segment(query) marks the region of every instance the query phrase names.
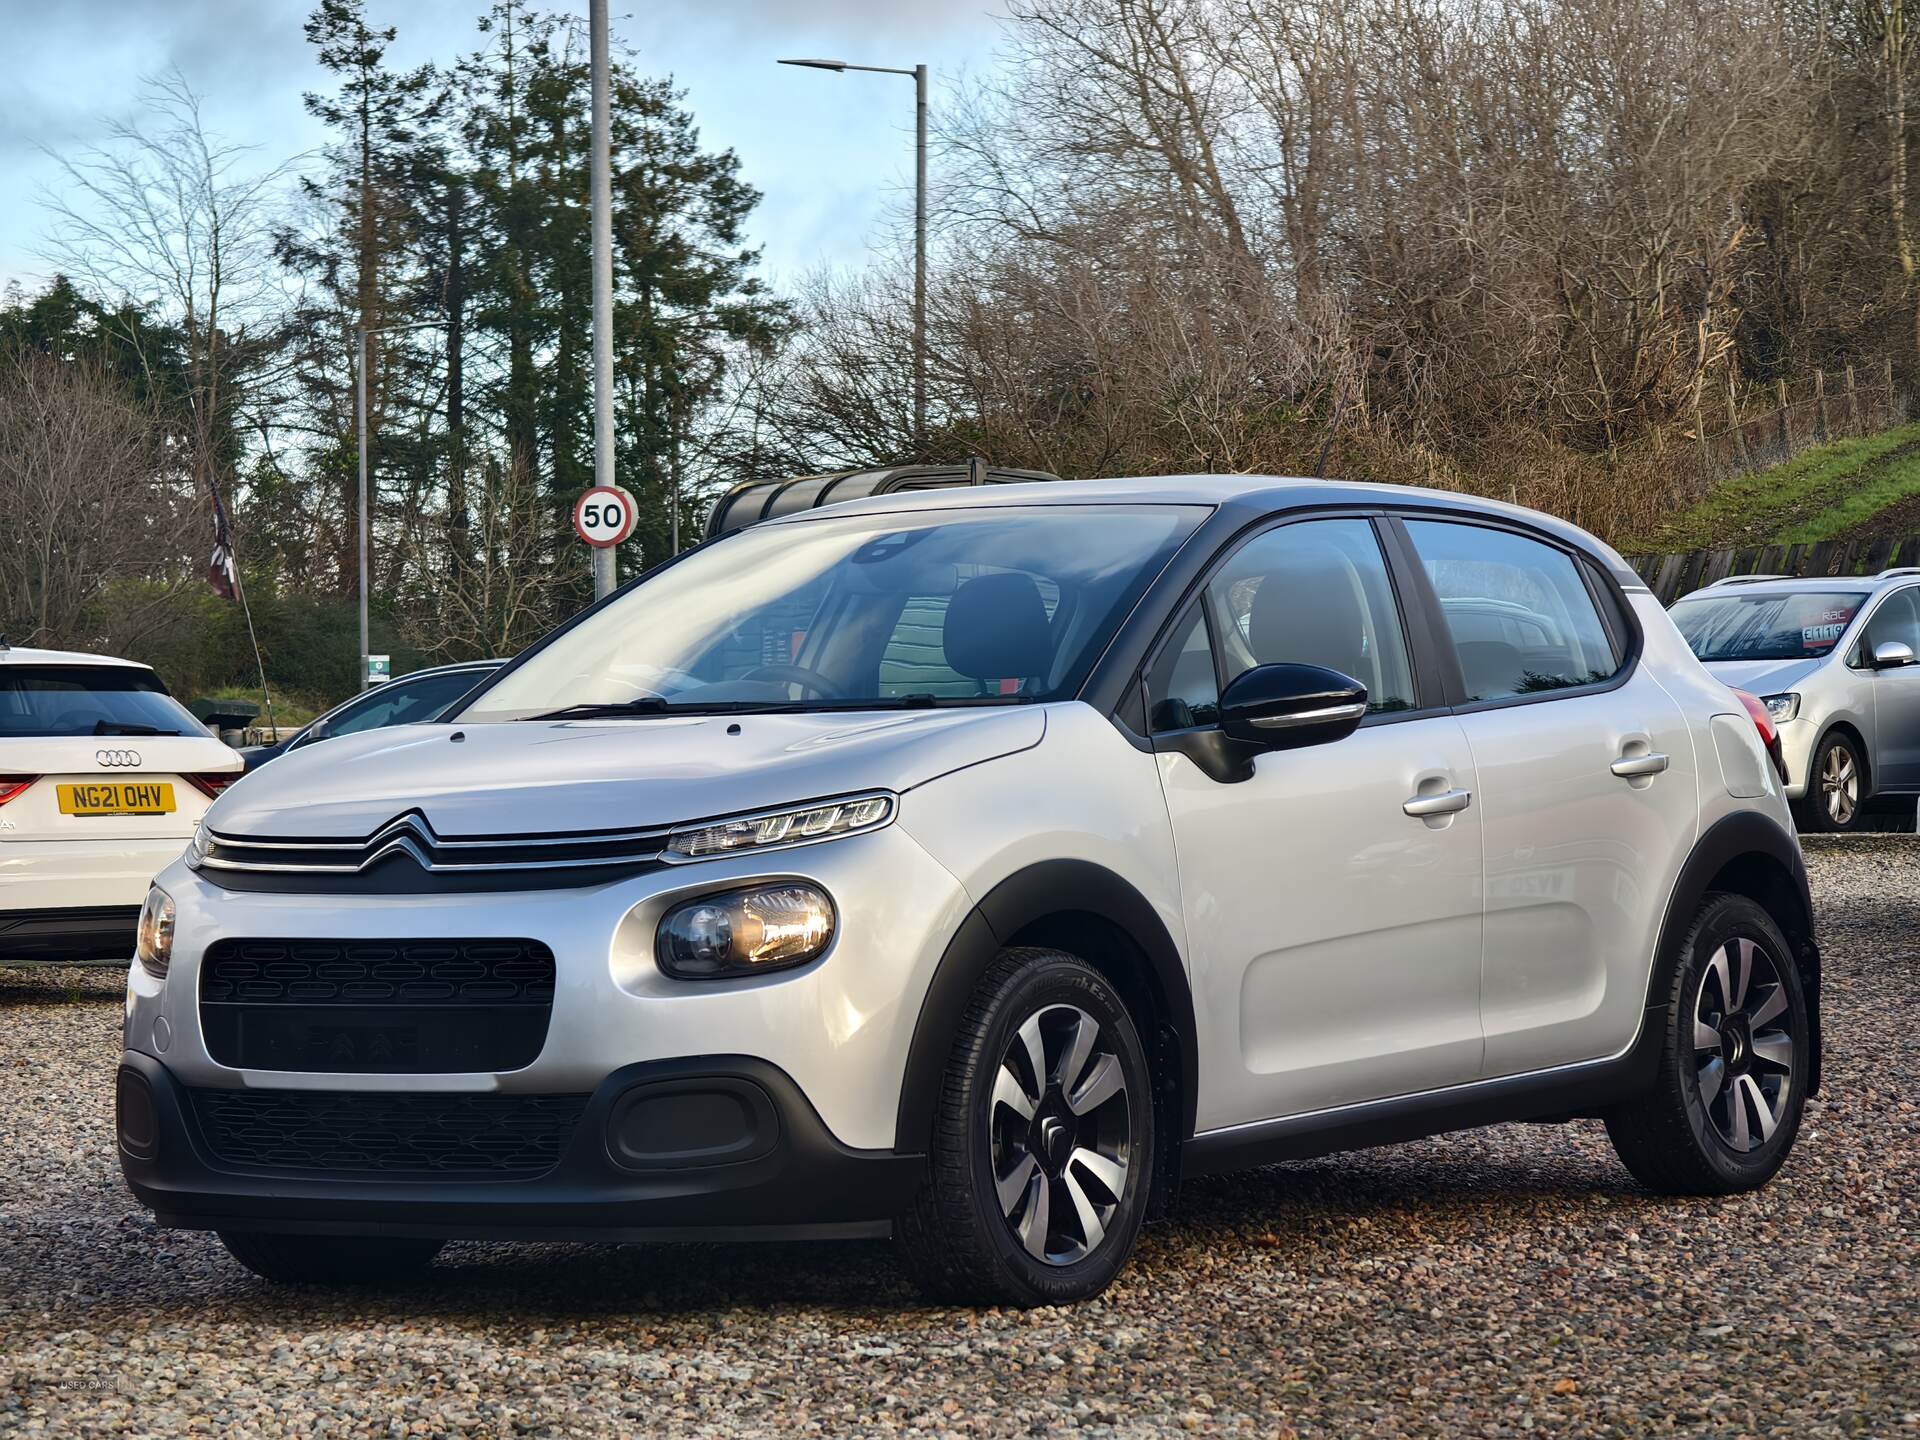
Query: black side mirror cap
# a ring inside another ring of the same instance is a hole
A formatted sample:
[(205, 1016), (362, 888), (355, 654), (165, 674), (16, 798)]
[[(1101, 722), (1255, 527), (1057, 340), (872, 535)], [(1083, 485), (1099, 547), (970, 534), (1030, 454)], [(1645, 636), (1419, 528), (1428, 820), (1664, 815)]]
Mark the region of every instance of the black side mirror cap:
[(1249, 669), (1230, 682), (1220, 698), (1221, 730), (1231, 739), (1266, 749), (1295, 748), (1338, 740), (1352, 733), (1367, 714), (1367, 687), (1348, 675), (1325, 667), (1300, 664), (1266, 664)]
[(1352, 733), (1366, 715), (1367, 692), (1363, 684), (1337, 671), (1311, 665), (1275, 664), (1254, 667), (1232, 680), (1220, 698), (1220, 724), (1154, 735), (1154, 749), (1182, 753), (1211, 778), (1220, 783), (1237, 783), (1252, 776), (1254, 757), (1265, 751), (1328, 743)]

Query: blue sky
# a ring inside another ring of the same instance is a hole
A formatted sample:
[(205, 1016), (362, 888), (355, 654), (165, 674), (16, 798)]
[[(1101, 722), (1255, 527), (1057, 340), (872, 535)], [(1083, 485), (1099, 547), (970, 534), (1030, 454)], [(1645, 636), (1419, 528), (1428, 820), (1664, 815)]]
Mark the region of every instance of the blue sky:
[[(614, 34), (636, 49), (644, 72), (674, 74), (710, 148), (735, 149), (746, 176), (766, 197), (751, 226), (770, 277), (780, 284), (820, 265), (854, 266), (891, 242), (912, 184), (912, 83), (905, 77), (836, 74), (775, 66), (782, 56), (822, 56), (895, 67), (930, 64), (933, 106), (992, 67), (1001, 33), (994, 6), (975, 0), (656, 0), (645, 4), (612, 0)], [(256, 146), (265, 165), (323, 144), (324, 134), (302, 109), (301, 92), (326, 84), (301, 33), (309, 5), (301, 0), (0, 0), (0, 29), (9, 58), (6, 101), (0, 104), (0, 280), (34, 285), (51, 268), (40, 255), (50, 218), (39, 197), (62, 178), (41, 148), (71, 153), (98, 139), (105, 120), (128, 113), (141, 77), (177, 66), (206, 100), (210, 126), (234, 141)], [(402, 65), (449, 58), (477, 46), (473, 24), (488, 0), (369, 0), (370, 18), (401, 30), (391, 58)], [(585, 11), (587, 0), (554, 0), (547, 8)]]

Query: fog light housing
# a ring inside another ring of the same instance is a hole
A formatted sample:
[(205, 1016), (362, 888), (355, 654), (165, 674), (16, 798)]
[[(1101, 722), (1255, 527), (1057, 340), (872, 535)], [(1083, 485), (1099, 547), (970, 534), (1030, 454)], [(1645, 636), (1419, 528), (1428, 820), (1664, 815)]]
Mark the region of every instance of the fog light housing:
[(137, 1159), (152, 1159), (157, 1152), (159, 1135), (157, 1111), (151, 1089), (145, 1078), (131, 1068), (124, 1066), (117, 1071), (116, 1092), (116, 1127), (119, 1144), (127, 1154)]
[(805, 964), (823, 954), (832, 942), (837, 922), (831, 898), (819, 887), (802, 882), (778, 882), (702, 896), (674, 907), (663, 916), (656, 935), (656, 960), (663, 972), (678, 979), (713, 979), (765, 973)]
[(157, 886), (152, 886), (149, 891), (139, 917), (136, 939), (136, 959), (145, 970), (156, 979), (164, 979), (168, 972), (174, 937), (176, 912), (173, 898)]

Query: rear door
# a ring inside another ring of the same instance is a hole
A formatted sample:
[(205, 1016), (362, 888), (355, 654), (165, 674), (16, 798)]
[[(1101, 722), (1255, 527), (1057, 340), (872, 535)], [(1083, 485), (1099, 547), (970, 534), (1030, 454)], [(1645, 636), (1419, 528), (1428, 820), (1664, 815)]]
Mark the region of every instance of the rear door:
[(1678, 704), (1637, 660), (1631, 613), (1590, 560), (1544, 536), (1496, 524), (1409, 517), (1403, 530), (1442, 622), (1444, 655), (1454, 663), (1449, 682), (1478, 776), (1476, 802), (1486, 862), (1485, 962), (1481, 989), (1487, 1075), (1502, 1076), (1610, 1055), (1630, 1042), (1638, 1027), (1667, 887), (1695, 840), (1698, 804), (1692, 737)]

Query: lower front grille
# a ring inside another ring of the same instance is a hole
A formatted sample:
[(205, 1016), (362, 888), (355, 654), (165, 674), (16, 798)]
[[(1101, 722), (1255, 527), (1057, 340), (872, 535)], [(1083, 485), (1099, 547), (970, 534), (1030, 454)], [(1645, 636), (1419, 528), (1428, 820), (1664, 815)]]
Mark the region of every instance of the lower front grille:
[(438, 1094), (199, 1089), (187, 1092), (207, 1152), (224, 1168), (248, 1171), (324, 1173), (341, 1176), (513, 1178), (541, 1175), (558, 1164), (588, 1103), (589, 1096), (532, 1096), (470, 1093)]

